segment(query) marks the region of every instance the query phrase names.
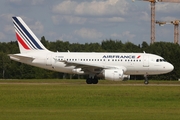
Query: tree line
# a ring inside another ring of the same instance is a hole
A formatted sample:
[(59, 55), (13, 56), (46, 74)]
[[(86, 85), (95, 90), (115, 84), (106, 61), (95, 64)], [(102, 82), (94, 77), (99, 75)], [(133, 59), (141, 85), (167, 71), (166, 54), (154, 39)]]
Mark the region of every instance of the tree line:
[[(59, 40), (55, 41), (50, 41), (46, 40), (44, 36), (42, 38), (41, 36), (41, 41), (46, 48), (52, 51), (67, 52), (68, 50), (72, 52), (135, 52), (141, 52), (141, 54), (144, 50), (146, 53), (150, 53), (159, 55), (166, 59), (166, 60), (174, 65), (174, 70), (168, 74), (160, 75), (149, 76), (149, 79), (158, 80), (176, 80), (180, 78), (180, 62), (179, 64), (180, 58), (180, 46), (177, 44), (165, 42), (157, 42), (153, 44), (149, 45), (148, 43), (144, 42), (141, 43), (143, 44), (136, 45), (130, 42), (122, 43), (121, 40), (111, 40), (113, 39), (104, 40), (100, 43), (87, 43), (83, 44), (77, 43), (71, 43), (67, 41), (63, 41)], [(46, 70), (28, 65), (10, 60), (10, 59), (7, 54), (12, 54), (19, 53), (19, 50), (17, 41), (12, 41), (10, 42), (0, 42), (0, 79), (47, 79), (51, 78), (55, 79), (70, 78), (84, 78), (84, 76), (72, 75)], [(144, 77), (142, 76), (131, 76), (131, 79), (144, 79)]]

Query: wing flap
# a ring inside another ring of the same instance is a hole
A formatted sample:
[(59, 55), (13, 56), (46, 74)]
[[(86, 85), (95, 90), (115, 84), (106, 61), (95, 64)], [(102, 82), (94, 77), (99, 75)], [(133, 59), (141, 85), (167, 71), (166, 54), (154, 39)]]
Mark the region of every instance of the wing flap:
[(90, 63), (82, 62), (72, 61), (68, 61), (64, 60), (62, 61), (58, 61), (60, 62), (64, 62), (65, 65), (66, 63), (66, 67), (73, 66), (75, 66), (75, 69), (81, 68), (83, 72), (84, 71), (93, 72), (100, 71), (104, 69), (124, 69), (122, 70), (126, 71), (126, 68), (123, 66), (116, 66), (110, 65), (100, 64), (96, 64), (92, 63), (94, 64)]
[(109, 67), (104, 65), (98, 64), (94, 64), (82, 62), (78, 62), (68, 61), (60, 61), (63, 62), (67, 65), (65, 66), (75, 66), (75, 68), (88, 68), (86, 67), (91, 68), (109, 68)]

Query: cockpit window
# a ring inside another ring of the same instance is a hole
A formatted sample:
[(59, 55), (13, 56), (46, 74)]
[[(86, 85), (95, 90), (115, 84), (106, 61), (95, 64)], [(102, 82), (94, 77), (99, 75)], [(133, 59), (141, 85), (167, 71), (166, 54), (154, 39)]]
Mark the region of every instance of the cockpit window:
[(166, 62), (166, 60), (164, 59), (156, 59), (156, 62)]

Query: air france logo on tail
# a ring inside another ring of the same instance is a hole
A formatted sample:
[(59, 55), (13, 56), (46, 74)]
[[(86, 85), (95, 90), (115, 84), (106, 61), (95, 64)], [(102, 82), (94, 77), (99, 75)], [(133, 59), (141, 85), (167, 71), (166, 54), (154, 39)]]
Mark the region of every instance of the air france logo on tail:
[(38, 39), (34, 34), (24, 22), (20, 17), (13, 17), (13, 22), (16, 34), (16, 37), (18, 41), (23, 47), (24, 49), (29, 50), (43, 50), (43, 47), (40, 45), (39, 45), (37, 41)]

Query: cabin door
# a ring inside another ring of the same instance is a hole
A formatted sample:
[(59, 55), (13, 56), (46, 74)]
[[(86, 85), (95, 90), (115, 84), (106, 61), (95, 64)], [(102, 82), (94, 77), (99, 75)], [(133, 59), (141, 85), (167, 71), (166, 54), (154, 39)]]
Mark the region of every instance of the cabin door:
[(149, 58), (148, 60), (149, 56), (148, 55), (144, 55), (143, 63), (143, 67), (149, 67)]
[(52, 55), (51, 54), (47, 54), (46, 59), (46, 64), (47, 66), (51, 66), (52, 64)]

